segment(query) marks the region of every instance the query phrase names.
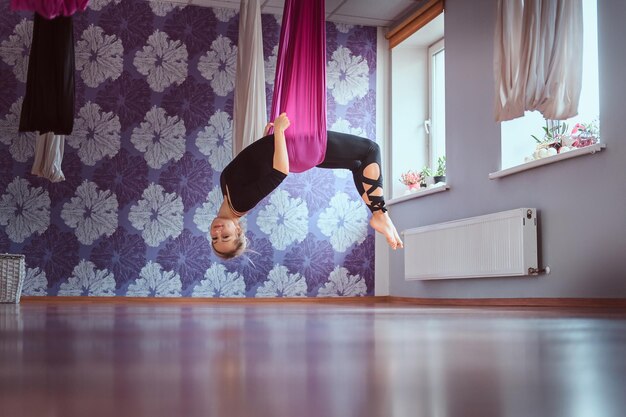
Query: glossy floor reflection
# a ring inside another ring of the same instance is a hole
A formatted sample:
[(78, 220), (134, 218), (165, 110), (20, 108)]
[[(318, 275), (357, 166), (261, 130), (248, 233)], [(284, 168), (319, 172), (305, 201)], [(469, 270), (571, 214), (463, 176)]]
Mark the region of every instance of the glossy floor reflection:
[(626, 318), (623, 314), (583, 310), (446, 309), (389, 305), (243, 304), (130, 304), (25, 303), (21, 305), (0, 305), (0, 416), (39, 416), (182, 416), (267, 417), (439, 416), (497, 417), (512, 416), (622, 417), (626, 408)]

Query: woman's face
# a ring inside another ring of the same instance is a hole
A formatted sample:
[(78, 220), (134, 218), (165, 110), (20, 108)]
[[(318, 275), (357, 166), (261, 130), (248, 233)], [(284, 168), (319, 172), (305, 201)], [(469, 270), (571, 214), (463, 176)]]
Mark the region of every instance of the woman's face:
[(218, 251), (222, 253), (228, 253), (236, 249), (238, 242), (238, 237), (241, 229), (238, 223), (230, 219), (220, 217), (216, 217), (212, 222), (210, 231), (213, 247)]

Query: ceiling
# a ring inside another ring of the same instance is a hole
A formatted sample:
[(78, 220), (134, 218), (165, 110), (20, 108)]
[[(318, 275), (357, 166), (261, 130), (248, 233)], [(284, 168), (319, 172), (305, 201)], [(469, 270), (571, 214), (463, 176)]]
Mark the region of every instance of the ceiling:
[[(416, 9), (423, 0), (326, 0), (326, 19), (330, 21), (371, 26), (390, 27), (397, 23)], [(240, 0), (169, 0), (173, 2), (201, 6), (239, 9)], [(276, 14), (282, 14), (284, 0), (261, 0), (261, 13)]]

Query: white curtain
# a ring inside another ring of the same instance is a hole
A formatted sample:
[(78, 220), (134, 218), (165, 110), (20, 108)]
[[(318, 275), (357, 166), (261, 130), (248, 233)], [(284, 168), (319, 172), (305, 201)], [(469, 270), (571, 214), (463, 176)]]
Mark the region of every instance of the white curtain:
[(546, 119), (563, 120), (576, 116), (582, 84), (583, 32), (582, 0), (498, 0), (494, 55), (494, 67), (496, 86), (495, 115), (497, 121), (510, 120), (524, 115), (524, 111), (539, 111)]
[(267, 118), (265, 90), (265, 80), (261, 16), (259, 0), (241, 0), (240, 6), (238, 51), (233, 124), (233, 156), (237, 155), (243, 149), (257, 139), (262, 137)]
[(52, 131), (38, 136), (36, 140), (34, 161), (31, 172), (34, 175), (42, 177), (54, 182), (64, 181), (65, 178), (61, 168), (64, 152), (65, 135), (55, 135)]

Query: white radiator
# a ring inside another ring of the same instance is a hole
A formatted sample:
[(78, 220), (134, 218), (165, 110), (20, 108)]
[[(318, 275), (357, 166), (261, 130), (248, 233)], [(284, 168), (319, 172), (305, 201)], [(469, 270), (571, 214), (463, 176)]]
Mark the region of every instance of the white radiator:
[(508, 211), (438, 224), (411, 229), (404, 231), (405, 279), (410, 280), (421, 280), (488, 277), (495, 276), (518, 276), (529, 275), (538, 269), (537, 252), (537, 225), (536, 208), (521, 208)]

